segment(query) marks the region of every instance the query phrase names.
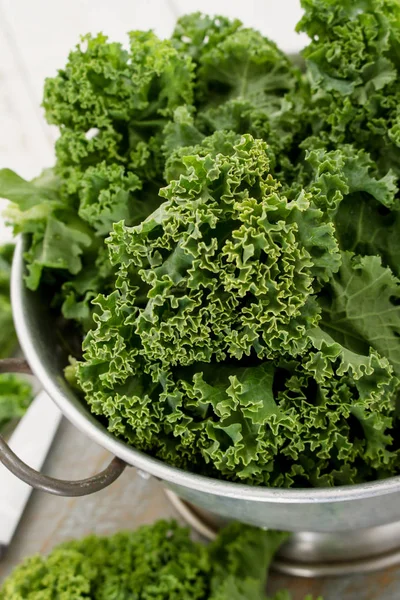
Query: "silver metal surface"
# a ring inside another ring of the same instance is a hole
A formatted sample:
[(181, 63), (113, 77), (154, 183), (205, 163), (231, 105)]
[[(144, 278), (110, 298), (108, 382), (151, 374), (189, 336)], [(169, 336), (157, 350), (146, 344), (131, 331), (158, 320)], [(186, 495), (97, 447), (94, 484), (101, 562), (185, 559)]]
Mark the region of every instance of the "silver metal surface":
[(226, 482), (198, 475), (174, 468), (131, 447), (115, 437), (96, 419), (68, 385), (63, 376), (63, 370), (67, 357), (60, 352), (56, 337), (56, 328), (49, 317), (47, 308), (48, 300), (27, 290), (24, 284), (23, 240), (20, 240), (15, 251), (12, 273), (12, 301), (15, 323), (20, 343), (33, 371), (43, 387), (68, 419), (79, 429), (95, 441), (126, 462), (163, 480), (167, 486), (187, 501), (219, 515), (251, 524), (289, 531), (335, 532), (356, 530), (400, 521), (400, 476), (365, 484), (334, 488), (304, 489), (273, 489)]
[[(24, 460), (28, 461), (32, 468), (41, 469), (61, 420), (61, 413), (45, 392), (41, 392), (35, 398), (25, 414), (16, 427), (8, 443), (11, 449), (15, 452)], [(5, 547), (9, 545), (29, 499), (32, 489), (0, 464), (0, 545)]]
[[(378, 527), (356, 531), (350, 534), (342, 533), (322, 533), (304, 532), (294, 533), (279, 551), (274, 560), (272, 567), (275, 571), (286, 575), (310, 578), (333, 577), (374, 572), (400, 564), (400, 523), (395, 523)], [(196, 532), (209, 541), (214, 540), (220, 528), (226, 525), (228, 521), (208, 512), (191, 505), (169, 490), (165, 490), (166, 495), (171, 503), (180, 515)]]
[(172, 491), (164, 488), (164, 493), (173, 506), (189, 526), (206, 540), (211, 541), (215, 540), (218, 531), (220, 527), (217, 525), (214, 519), (208, 518), (210, 515), (205, 516), (200, 514), (196, 507), (194, 507), (184, 501)]

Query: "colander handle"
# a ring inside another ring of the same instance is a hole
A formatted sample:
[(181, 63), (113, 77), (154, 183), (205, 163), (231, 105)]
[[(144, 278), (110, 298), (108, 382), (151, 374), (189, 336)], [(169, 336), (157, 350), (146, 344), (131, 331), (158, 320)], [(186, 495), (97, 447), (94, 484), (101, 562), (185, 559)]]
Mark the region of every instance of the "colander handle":
[[(30, 467), (19, 458), (11, 449), (0, 434), (0, 462), (11, 472), (17, 477), (35, 489), (47, 492), (55, 495), (62, 496), (75, 497), (87, 495), (97, 492), (105, 488), (114, 482), (123, 472), (127, 464), (117, 457), (114, 457), (108, 467), (100, 473), (89, 478), (77, 481), (60, 480), (44, 475)], [(0, 373), (22, 373), (31, 375), (32, 373), (28, 363), (22, 359), (5, 359), (0, 361)]]

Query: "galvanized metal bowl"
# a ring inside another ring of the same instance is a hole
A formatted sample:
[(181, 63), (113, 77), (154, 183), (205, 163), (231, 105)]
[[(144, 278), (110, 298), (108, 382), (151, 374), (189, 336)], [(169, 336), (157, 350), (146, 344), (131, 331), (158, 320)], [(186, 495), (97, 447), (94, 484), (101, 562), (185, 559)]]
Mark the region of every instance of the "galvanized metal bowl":
[[(31, 368), (45, 390), (71, 422), (90, 438), (130, 465), (161, 480), (164, 485), (186, 501), (222, 517), (233, 519), (258, 526), (297, 532), (313, 532), (317, 535), (335, 534), (381, 526), (400, 521), (400, 477), (345, 487), (310, 489), (273, 489), (227, 482), (177, 469), (128, 445), (111, 434), (90, 412), (88, 408), (74, 392), (63, 377), (66, 358), (59, 345), (56, 328), (49, 313), (47, 298), (28, 290), (24, 284), (24, 240), (20, 239), (16, 248), (12, 272), (12, 301), (15, 323), (20, 343)], [(400, 546), (398, 528), (392, 544)]]
[(90, 412), (69, 386), (63, 376), (63, 369), (66, 364), (66, 357), (60, 349), (54, 325), (49, 315), (47, 299), (28, 290), (24, 283), (23, 241), (19, 240), (16, 248), (12, 273), (12, 303), (16, 328), (21, 346), (34, 373), (46, 391), (69, 420), (92, 439), (126, 462), (160, 479), (185, 499), (223, 516), (259, 525), (294, 531), (344, 531), (389, 523), (400, 520), (400, 476), (367, 484), (333, 488), (311, 489), (273, 489), (226, 482), (180, 470), (131, 447), (111, 434)]

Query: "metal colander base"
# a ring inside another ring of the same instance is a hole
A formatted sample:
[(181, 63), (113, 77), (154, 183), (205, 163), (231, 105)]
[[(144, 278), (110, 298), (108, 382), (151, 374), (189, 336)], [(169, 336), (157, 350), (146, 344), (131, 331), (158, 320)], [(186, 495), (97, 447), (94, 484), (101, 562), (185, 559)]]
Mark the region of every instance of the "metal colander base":
[[(308, 532), (294, 533), (275, 558), (272, 567), (275, 571), (288, 575), (300, 577), (324, 577), (366, 573), (385, 569), (400, 564), (400, 523), (395, 523), (354, 532), (333, 534)], [(183, 519), (200, 535), (211, 542), (216, 537), (218, 530), (228, 522), (216, 515), (194, 505), (182, 499), (170, 490), (165, 489), (166, 496)]]

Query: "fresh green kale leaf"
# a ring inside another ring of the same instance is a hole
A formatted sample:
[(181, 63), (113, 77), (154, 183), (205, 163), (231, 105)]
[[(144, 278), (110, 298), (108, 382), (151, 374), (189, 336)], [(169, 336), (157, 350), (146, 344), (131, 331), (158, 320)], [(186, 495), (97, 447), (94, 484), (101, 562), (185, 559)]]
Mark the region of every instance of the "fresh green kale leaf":
[(198, 12), (186, 15), (178, 19), (175, 29), (171, 38), (172, 43), (179, 51), (189, 55), (198, 64), (203, 54), (216, 46), (232, 34), (242, 27), (242, 23), (237, 19), (231, 20), (221, 15), (213, 17)]
[(182, 174), (160, 193), (167, 201), (135, 229), (118, 224), (109, 241), (112, 262), (117, 265), (124, 264), (119, 277), (128, 284), (128, 271), (133, 264), (147, 289), (148, 301), (145, 307), (137, 312), (135, 324), (143, 349), (150, 360), (159, 360), (166, 364), (187, 365), (197, 361), (223, 360), (228, 356), (239, 359), (254, 352), (259, 358), (272, 357), (284, 351), (297, 355), (304, 349), (305, 333), (318, 317), (313, 295), (314, 276), (325, 278), (339, 267), (339, 256), (332, 226), (323, 222), (323, 213), (313, 206), (310, 198), (304, 192), (291, 202), (279, 194), (279, 184), (270, 176), (266, 144), (252, 138), (249, 134), (239, 137), (216, 134), (198, 147), (183, 149), (180, 155)]
[(5, 169), (0, 171), (0, 196), (9, 199), (12, 203), (6, 212), (6, 218), (13, 223), (15, 233), (31, 233), (31, 244), (26, 256), (28, 267), (27, 286), (34, 291), (38, 288), (42, 275), (43, 269), (65, 270), (72, 274), (77, 274), (82, 268), (81, 256), (92, 243), (91, 232), (84, 223), (77, 215), (71, 202), (59, 193), (59, 181), (51, 171), (45, 171), (40, 177), (28, 182), (9, 170)]
[(136, 32), (129, 33), (130, 48), (126, 51), (121, 44), (108, 42), (106, 37), (100, 34), (96, 37), (86, 36), (70, 55), (66, 68), (59, 71), (58, 76), (46, 81), (43, 105), (49, 122), (61, 127), (61, 135), (56, 144), (57, 161), (56, 170), (62, 177), (63, 185), (71, 195), (79, 190), (81, 179), (87, 169), (104, 161), (109, 165), (122, 165), (142, 180), (160, 178), (157, 155), (161, 152), (162, 139), (159, 134), (174, 110), (182, 104), (191, 104), (193, 100), (193, 65), (190, 58), (180, 53), (166, 40), (161, 41), (151, 32)]
[(13, 375), (4, 374), (0, 374), (0, 431), (10, 422), (23, 416), (30, 403), (32, 400), (32, 388), (28, 383)]
[(279, 50), (275, 44), (254, 30), (241, 28), (237, 30), (202, 52), (198, 74), (199, 85), (197, 91), (200, 104), (217, 105), (227, 100), (236, 98), (249, 101), (256, 107), (268, 110), (279, 109), (282, 97), (288, 91), (295, 89), (298, 75), (297, 71), (288, 58)]
[(270, 564), (273, 555), (285, 538), (286, 534), (264, 531), (251, 527), (234, 523), (221, 532), (214, 543), (207, 547), (190, 539), (189, 530), (181, 528), (175, 522), (159, 521), (151, 525), (143, 526), (132, 532), (121, 532), (105, 539), (93, 535), (81, 540), (67, 542), (55, 548), (48, 557), (34, 556), (27, 559), (10, 575), (0, 590), (0, 600), (33, 600), (40, 597), (44, 600), (108, 600), (112, 598), (134, 598), (166, 600), (265, 600), (265, 585)]
[(14, 328), (10, 298), (10, 288), (11, 266), (14, 249), (13, 244), (7, 244), (0, 247), (0, 359), (8, 357), (11, 355), (17, 344), (16, 334)]
[(398, 71), (400, 66), (400, 4), (395, 0), (338, 0), (302, 0), (305, 13), (298, 26), (298, 30), (305, 31), (312, 41), (303, 52), (307, 65), (307, 76), (311, 85), (308, 118), (314, 133), (326, 141), (332, 150), (342, 143), (350, 143), (369, 153), (376, 162), (382, 178), (392, 168), (398, 178), (400, 174), (398, 153), (399, 141), (399, 104), (400, 92)]
[[(0, 359), (9, 358), (17, 348), (17, 337), (14, 328), (11, 303), (10, 298), (10, 286), (11, 266), (14, 250), (14, 244), (7, 244), (0, 247)], [(0, 431), (10, 422), (21, 417), (23, 415), (32, 399), (32, 391), (31, 386), (20, 378), (14, 375), (0, 374)]]
[(152, 212), (146, 204), (141, 201), (138, 192), (143, 186), (136, 174), (130, 172), (125, 173), (124, 167), (117, 165), (108, 166), (104, 161), (95, 167), (89, 167), (83, 176), (79, 192), (79, 216), (85, 221), (101, 236), (106, 236), (112, 229), (113, 223), (122, 220), (132, 225), (142, 220), (143, 216)]

